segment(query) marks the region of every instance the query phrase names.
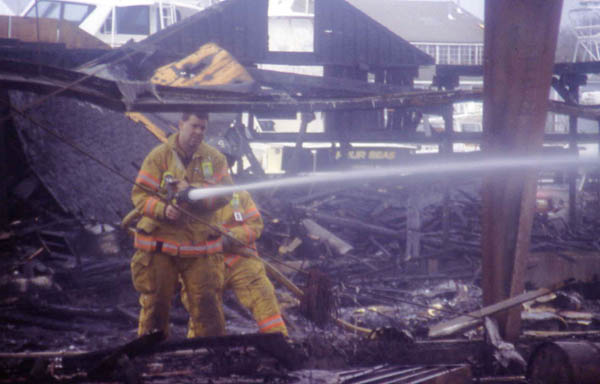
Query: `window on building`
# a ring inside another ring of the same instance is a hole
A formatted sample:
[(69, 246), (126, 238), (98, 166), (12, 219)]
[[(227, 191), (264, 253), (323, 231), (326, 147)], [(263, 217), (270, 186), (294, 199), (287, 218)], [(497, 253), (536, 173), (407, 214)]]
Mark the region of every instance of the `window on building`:
[(475, 63), (475, 59), (474, 55), (471, 54), (474, 53), (474, 47), (469, 45), (461, 45), (459, 48), (459, 60), (460, 64), (463, 64), (470, 65)]
[(121, 34), (146, 35), (150, 35), (150, 13), (149, 6), (131, 6), (127, 7), (116, 7), (116, 33)]
[(157, 6), (156, 11), (156, 21), (157, 29), (161, 29), (163, 26), (166, 27), (174, 23), (178, 22), (182, 20), (182, 16), (180, 10), (176, 9), (175, 8), (174, 13), (170, 13), (173, 11), (168, 7), (162, 7), (162, 18), (163, 24), (161, 24), (161, 8)]
[(459, 47), (458, 45), (450, 45), (448, 48), (448, 64), (450, 64), (455, 65), (460, 64)]
[(58, 20), (63, 19), (78, 24), (80, 24), (85, 18), (96, 6), (91, 5), (75, 3), (52, 1), (46, 1), (42, 0), (37, 2), (37, 11), (35, 5), (27, 12), (26, 17), (36, 17), (36, 15), (40, 18), (49, 18)]
[[(268, 11), (268, 49), (272, 52), (314, 52), (314, 1), (311, 9), (310, 0), (296, 0), (291, 3), (274, 0), (270, 0)], [(306, 11), (312, 9), (313, 14), (310, 14)]]
[(106, 19), (103, 24), (100, 30), (100, 33), (105, 34), (109, 34), (112, 32), (113, 14), (111, 11)]
[(435, 64), (464, 65), (481, 65), (482, 61), (483, 48), (483, 44), (459, 45), (416, 44), (415, 46), (435, 59)]
[(478, 47), (477, 45), (476, 58), (476, 63), (481, 65), (483, 62), (483, 45), (479, 45)]
[[(116, 16), (115, 25), (116, 29), (115, 34), (150, 35), (150, 13), (149, 6), (130, 6), (128, 7), (115, 7), (114, 12)], [(102, 34), (112, 34), (113, 18), (113, 13), (111, 12), (105, 21), (100, 31)]]
[(27, 12), (26, 17), (36, 17), (43, 18), (60, 19), (60, 8), (61, 4), (56, 1), (38, 1), (37, 6), (35, 5)]
[(293, 0), (292, 6), (291, 7), (292, 11), (301, 13), (312, 14), (314, 15), (314, 0)]
[(481, 124), (475, 123), (461, 123), (460, 125), (462, 133), (463, 132), (481, 132), (482, 130)]
[(62, 19), (79, 24), (84, 20), (87, 15), (94, 9), (94, 6), (85, 4), (71, 3), (64, 3), (63, 15)]
[(449, 47), (444, 45), (440, 45), (439, 47), (438, 45), (438, 51), (437, 64), (449, 64)]
[(416, 47), (425, 53), (433, 57), (436, 63), (437, 63), (436, 49), (435, 45), (431, 44), (416, 44), (415, 47)]

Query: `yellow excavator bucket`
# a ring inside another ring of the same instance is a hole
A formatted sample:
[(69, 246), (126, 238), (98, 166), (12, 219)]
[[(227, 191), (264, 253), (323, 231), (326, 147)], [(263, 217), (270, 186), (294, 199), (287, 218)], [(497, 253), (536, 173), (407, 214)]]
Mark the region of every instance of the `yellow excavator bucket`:
[(225, 50), (213, 43), (208, 43), (199, 48), (198, 50), (180, 61), (168, 64), (156, 70), (154, 75), (151, 80), (155, 84), (177, 87), (211, 86), (224, 85), (236, 85), (245, 84), (250, 85), (254, 83), (253, 79), (241, 64), (240, 64)]
[[(195, 52), (179, 61), (168, 64), (157, 69), (150, 81), (155, 84), (176, 87), (191, 87), (230, 86), (244, 86), (251, 87), (255, 84), (254, 80), (241, 64), (240, 64), (225, 50), (213, 43), (209, 43), (202, 46)], [(162, 142), (167, 140), (167, 133), (147, 116), (141, 113), (130, 112), (126, 115), (136, 122), (140, 122)]]

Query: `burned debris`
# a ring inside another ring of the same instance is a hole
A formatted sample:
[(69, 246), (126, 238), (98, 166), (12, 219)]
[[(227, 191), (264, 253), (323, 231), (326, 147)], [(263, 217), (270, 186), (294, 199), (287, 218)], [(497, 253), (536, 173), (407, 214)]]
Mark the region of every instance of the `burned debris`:
[[(344, 1), (316, 1), (314, 19), (316, 34), (314, 52), (274, 52), (267, 49), (267, 1), (257, 1), (255, 10), (247, 1), (227, 0), (138, 43), (129, 43), (118, 49), (79, 51), (45, 66), (28, 46), (16, 45), (21, 61), (0, 60), (2, 173), (0, 230), (2, 333), (1, 382), (302, 382), (486, 382), (490, 383), (593, 382), (597, 375), (583, 369), (597, 363), (600, 315), (598, 288), (600, 215), (598, 175), (585, 173), (586, 185), (575, 191), (575, 168), (555, 167), (567, 177), (567, 193), (535, 193), (535, 172), (529, 168), (445, 174), (441, 164), (452, 161), (477, 162), (484, 156), (453, 154), (455, 144), (482, 143), (502, 155), (538, 151), (542, 140), (548, 79), (565, 102), (550, 101), (550, 111), (597, 120), (597, 107), (582, 107), (572, 95), (590, 74), (600, 73), (598, 63), (554, 64), (544, 55), (542, 71), (529, 66), (524, 48), (536, 46), (540, 54), (551, 55), (553, 42), (539, 33), (557, 28), (558, 8), (531, 3), (498, 15), (522, 17), (544, 9), (526, 37), (516, 34), (510, 42), (500, 32), (511, 24), (497, 16), (486, 20), (486, 44), (512, 63), (524, 81), (484, 89), (456, 89), (461, 75), (483, 74), (486, 82), (498, 84), (505, 74), (500, 66), (479, 67), (439, 66), (432, 90), (413, 87), (418, 68), (433, 59)], [(223, 295), (228, 336), (185, 339), (189, 319), (178, 295), (172, 305), (170, 339), (156, 332), (137, 338), (138, 299), (131, 283), (132, 232), (120, 224), (131, 208), (130, 191), (145, 154), (174, 130), (168, 116), (149, 113), (198, 110), (230, 113), (214, 142), (225, 141), (238, 184), (280, 179), (265, 172), (250, 143), (290, 141), (282, 156), (283, 170), (306, 181), (289, 189), (283, 183), (252, 192), (266, 224), (257, 247), (276, 290), (291, 337), (257, 333), (253, 317), (230, 292)], [(438, 171), (425, 175), (417, 173), (314, 184), (308, 172), (317, 168), (341, 174), (352, 168), (422, 165), (424, 157)], [(452, 103), (484, 99), (487, 132), (454, 132)], [(285, 132), (255, 126), (266, 112), (281, 115), (301, 113), (297, 131)], [(291, 74), (256, 68), (260, 64), (322, 64), (325, 77)], [(569, 141), (571, 153), (579, 141), (598, 140), (598, 134), (578, 134), (575, 121), (570, 133), (549, 139)], [(417, 155), (415, 146), (401, 146), (397, 143), (435, 143), (439, 155)], [(443, 128), (416, 129), (427, 112), (441, 117)], [(307, 127), (316, 120), (314, 112), (324, 112), (324, 131), (315, 133)], [(360, 141), (386, 143), (386, 147), (354, 147)], [(325, 149), (304, 147), (306, 142), (334, 144)], [(505, 2), (487, 6), (496, 12)]]
[[(440, 190), (442, 186), (429, 183), (421, 188), (421, 218), (428, 231), (422, 231), (420, 253), (407, 256), (407, 200), (415, 184), (380, 183), (310, 192), (282, 190), (275, 194), (255, 194), (268, 223), (260, 245), (260, 252), (300, 288), (302, 296), (294, 299), (285, 286), (276, 283), (286, 319), (295, 340), (308, 339), (291, 348), (299, 355), (291, 372), (288, 363), (276, 361), (283, 351), (275, 352), (273, 356), (242, 338), (230, 345), (225, 338), (211, 344), (173, 341), (146, 358), (126, 352), (127, 360), (104, 351), (100, 359), (112, 359), (111, 368), (99, 370), (113, 379), (133, 370), (146, 382), (168, 377), (184, 382), (202, 374), (195, 368), (176, 368), (196, 360), (216, 377), (248, 375), (259, 381), (269, 377), (288, 382), (306, 374), (302, 369), (325, 367), (341, 372), (362, 365), (390, 364), (389, 368), (369, 372), (354, 370), (356, 377), (392, 373), (401, 377), (409, 372), (431, 374), (466, 369), (452, 364), (464, 363), (484, 352), (485, 342), (475, 340), (483, 335), (479, 329), (458, 328), (441, 342), (429, 340), (432, 330), (444, 326), (444, 320), (460, 321), (460, 314), (479, 310), (481, 295), (478, 285), (481, 253), (476, 244), (480, 235), (478, 183), (472, 181), (467, 189), (463, 180), (450, 196), (451, 241), (443, 253), (435, 240), (442, 231)], [(132, 339), (137, 317), (134, 293), (130, 286), (129, 265), (130, 244), (111, 232), (87, 233), (88, 242), (83, 252), (76, 243), (70, 246), (81, 259), (79, 265), (74, 255), (69, 255), (71, 262), (53, 258), (70, 252), (67, 247), (55, 252), (46, 250), (44, 243), (60, 243), (55, 231), (40, 229), (40, 234), (29, 238), (15, 229), (12, 241), (39, 244), (40, 250), (16, 260), (7, 254), (13, 270), (25, 273), (28, 267), (34, 276), (24, 288), (5, 290), (3, 323), (13, 330), (11, 338), (4, 341), (12, 352), (4, 355), (5, 368), (15, 377), (30, 376), (42, 364), (44, 374), (53, 370), (55, 380), (65, 380), (75, 374), (80, 380), (92, 380), (98, 373), (97, 360), (88, 366), (78, 357), (65, 355), (59, 367), (33, 362), (37, 359), (49, 361), (61, 356), (66, 340), (75, 350), (100, 351), (114, 344), (126, 344)], [(595, 304), (570, 290), (557, 292), (542, 302), (530, 301), (552, 293), (544, 288), (512, 305), (528, 301), (524, 315), (526, 339), (517, 346), (524, 357), (545, 332), (590, 338), (596, 328)], [(236, 331), (252, 331), (251, 322), (233, 300), (226, 299), (226, 315)], [(176, 304), (173, 319), (174, 334), (182, 336), (187, 320), (181, 307)], [(47, 349), (56, 356), (19, 354), (20, 350)], [(545, 223), (540, 214), (533, 227), (539, 231)], [(352, 327), (337, 328), (335, 319), (341, 320)], [(446, 364), (445, 368), (428, 368), (426, 364)], [(555, 245), (565, 247), (570, 243), (554, 239)], [(541, 304), (552, 318), (542, 317)], [(366, 222), (365, 217), (372, 212), (380, 212)], [(484, 369), (482, 360), (471, 369)], [(249, 367), (262, 367), (260, 375)], [(498, 362), (497, 372), (503, 372), (502, 364)], [(15, 366), (9, 363), (31, 361)], [(316, 331), (315, 327), (324, 327), (325, 331)], [(434, 264), (437, 272), (429, 273)], [(281, 348), (291, 347), (284, 341)], [(211, 351), (218, 346), (223, 352)], [(350, 373), (339, 373), (341, 379)], [(173, 353), (162, 348), (175, 348)]]

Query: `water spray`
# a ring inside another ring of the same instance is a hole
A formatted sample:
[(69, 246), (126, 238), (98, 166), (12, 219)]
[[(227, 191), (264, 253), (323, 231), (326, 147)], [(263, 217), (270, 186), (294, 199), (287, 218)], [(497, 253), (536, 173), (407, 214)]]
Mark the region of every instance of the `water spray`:
[(598, 166), (600, 163), (597, 158), (587, 157), (580, 157), (572, 154), (557, 156), (543, 156), (499, 157), (467, 156), (468, 158), (457, 160), (451, 160), (440, 158), (433, 160), (429, 159), (421, 163), (408, 165), (330, 172), (323, 172), (309, 173), (304, 175), (256, 182), (241, 185), (225, 186), (206, 188), (194, 188), (184, 191), (178, 198), (189, 201), (196, 201), (221, 195), (225, 195), (244, 190), (249, 191), (296, 186), (308, 184), (326, 184), (344, 181), (362, 182), (371, 180), (397, 178), (418, 175), (446, 175), (451, 174), (511, 171), (535, 170), (565, 166)]

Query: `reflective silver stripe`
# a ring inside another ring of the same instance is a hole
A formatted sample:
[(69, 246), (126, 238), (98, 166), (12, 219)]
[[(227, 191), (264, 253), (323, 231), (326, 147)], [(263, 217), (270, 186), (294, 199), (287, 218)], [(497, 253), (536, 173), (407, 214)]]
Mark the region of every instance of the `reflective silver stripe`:
[(244, 219), (247, 219), (251, 217), (258, 216), (259, 214), (259, 212), (257, 211), (253, 211), (255, 212), (252, 212), (248, 214), (244, 215)]
[(208, 250), (216, 248), (218, 248), (222, 247), (222, 243), (223, 242), (219, 241), (215, 243), (207, 246), (207, 248)]
[(156, 241), (152, 241), (140, 239), (139, 237), (135, 239), (137, 244), (144, 245), (156, 246)]
[(226, 265), (230, 267), (237, 262), (240, 256), (226, 256), (224, 261)]
[(211, 249), (218, 248), (222, 247), (222, 241), (217, 241), (212, 244), (206, 245), (184, 245), (180, 246), (180, 249), (186, 251), (192, 251), (196, 250), (203, 251)]
[(233, 260), (225, 260), (225, 264), (229, 267), (231, 267), (233, 262), (235, 261)]
[(272, 325), (279, 323), (283, 323), (283, 321), (280, 315), (277, 315), (279, 316), (261, 325), (259, 325), (259, 329), (262, 329), (260, 330), (267, 328)]
[(180, 250), (185, 251), (204, 251), (208, 248), (205, 246), (180, 246)]
[(163, 243), (162, 247), (163, 251), (169, 249), (169, 250), (173, 250), (176, 255), (178, 249), (177, 245), (176, 245), (169, 243)]
[(144, 183), (149, 184), (156, 189), (160, 188), (159, 187), (159, 183), (147, 176), (139, 173), (138, 178), (142, 179)]

